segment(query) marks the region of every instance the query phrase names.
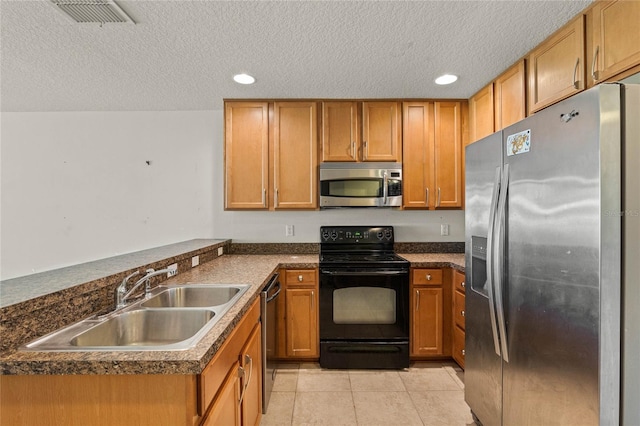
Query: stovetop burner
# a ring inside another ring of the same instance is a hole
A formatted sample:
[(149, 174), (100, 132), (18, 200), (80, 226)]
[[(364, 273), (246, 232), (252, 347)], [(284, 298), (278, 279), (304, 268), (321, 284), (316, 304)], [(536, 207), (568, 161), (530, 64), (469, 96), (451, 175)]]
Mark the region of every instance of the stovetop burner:
[(397, 266), (404, 268), (409, 264), (407, 260), (395, 254), (393, 250), (394, 240), (394, 231), (392, 226), (376, 227), (354, 226), (332, 227), (321, 226), (320, 267), (352, 267), (383, 268)]

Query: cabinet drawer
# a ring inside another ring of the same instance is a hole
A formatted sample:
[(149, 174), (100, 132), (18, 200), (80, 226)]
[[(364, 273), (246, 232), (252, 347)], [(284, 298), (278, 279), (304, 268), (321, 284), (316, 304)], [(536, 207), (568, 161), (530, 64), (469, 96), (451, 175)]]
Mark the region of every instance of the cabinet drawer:
[(443, 281), (443, 273), (442, 269), (424, 269), (414, 269), (412, 272), (412, 283), (415, 285), (441, 285)]
[(453, 357), (463, 369), (464, 368), (465, 352), (465, 332), (457, 326), (454, 326), (453, 337)]
[(466, 284), (465, 281), (465, 274), (454, 270), (453, 273), (454, 290), (463, 293), (465, 293)]
[(454, 317), (456, 325), (464, 330), (465, 328), (465, 295), (456, 290), (454, 293)]
[(287, 286), (298, 285), (303, 285), (307, 286), (316, 284), (316, 272), (314, 269), (298, 270), (292, 270), (294, 269), (285, 271), (285, 279)]

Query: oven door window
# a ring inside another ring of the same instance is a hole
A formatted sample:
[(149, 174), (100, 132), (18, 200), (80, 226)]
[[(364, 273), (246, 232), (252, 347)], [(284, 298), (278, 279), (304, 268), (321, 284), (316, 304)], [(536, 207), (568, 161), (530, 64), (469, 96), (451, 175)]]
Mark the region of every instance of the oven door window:
[(392, 324), (396, 323), (396, 291), (388, 288), (370, 287), (346, 287), (348, 288), (336, 289), (333, 293), (333, 322), (336, 324)]
[(362, 178), (364, 179), (352, 179), (326, 180), (321, 182), (321, 194), (322, 196), (359, 198), (377, 198), (383, 196), (383, 180), (378, 178), (368, 179)]

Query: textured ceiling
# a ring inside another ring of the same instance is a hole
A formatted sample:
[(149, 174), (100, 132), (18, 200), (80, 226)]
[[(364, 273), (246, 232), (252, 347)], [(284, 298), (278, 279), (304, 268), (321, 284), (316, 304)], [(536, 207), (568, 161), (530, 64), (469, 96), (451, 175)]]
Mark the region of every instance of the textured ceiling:
[[(155, 110), (201, 110), (222, 109), (222, 98), (468, 98), (589, 4), (591, 0), (539, 1), (124, 1), (117, 2), (138, 24), (75, 24), (45, 0), (29, 1), (0, 0), (1, 45), (0, 96), (2, 111)], [(460, 75), (458, 83), (444, 87), (433, 84), (434, 78), (444, 72)], [(230, 78), (239, 71), (255, 75), (257, 82), (251, 86), (239, 86)]]

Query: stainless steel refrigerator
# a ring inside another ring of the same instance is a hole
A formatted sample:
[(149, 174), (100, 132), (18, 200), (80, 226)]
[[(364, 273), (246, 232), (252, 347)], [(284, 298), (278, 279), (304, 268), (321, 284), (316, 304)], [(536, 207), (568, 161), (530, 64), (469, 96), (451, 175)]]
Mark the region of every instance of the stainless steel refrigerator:
[(565, 425), (640, 425), (640, 269), (640, 204), (640, 85), (602, 84), (539, 112), (466, 148), (466, 272), (467, 276), (466, 319), (465, 397), (475, 419), (486, 426)]

